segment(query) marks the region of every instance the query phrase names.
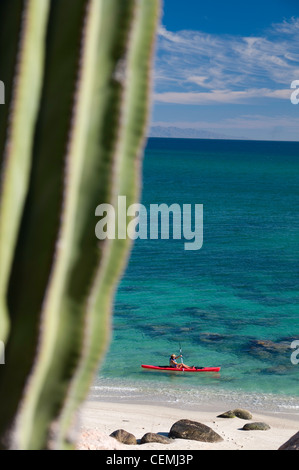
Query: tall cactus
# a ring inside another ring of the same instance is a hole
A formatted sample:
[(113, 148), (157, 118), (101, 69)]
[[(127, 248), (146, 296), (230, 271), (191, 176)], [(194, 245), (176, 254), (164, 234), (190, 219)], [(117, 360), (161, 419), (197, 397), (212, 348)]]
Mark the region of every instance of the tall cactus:
[[(6, 32), (16, 43), (16, 35), (25, 39), (25, 29), (20, 12), (25, 8), (28, 22), (38, 19), (37, 67), (32, 72), (36, 83), (42, 83), (42, 92), (36, 84), (30, 120), (27, 124), (27, 152), (23, 157), (20, 151), (20, 136), (8, 132), (15, 150), (15, 177), (23, 176), (22, 194), (18, 203), (19, 210), (12, 222), (7, 215), (10, 209), (13, 177), (8, 173), (4, 145), (1, 177), (0, 208), (6, 207), (6, 211), (0, 212), (1, 227), (11, 224), (9, 230), (15, 234), (8, 242), (0, 230), (0, 249), (5, 250), (9, 245), (10, 255), (0, 277), (4, 279), (0, 302), (3, 323), (9, 316), (10, 330), (6, 347), (6, 365), (0, 368), (0, 438), (2, 448), (14, 447), (23, 449), (70, 448), (74, 446), (71, 430), (76, 410), (85, 397), (109, 339), (110, 317), (114, 290), (127, 258), (130, 242), (124, 239), (98, 241), (95, 235), (95, 210), (98, 204), (110, 203), (117, 207), (117, 195), (125, 195), (129, 204), (137, 201), (139, 194), (140, 161), (147, 120), (152, 52), (160, 0), (5, 0), (4, 4), (14, 28)], [(22, 75), (19, 64), (21, 51), (15, 46), (8, 56), (11, 72), (10, 84)], [(12, 116), (1, 122), (0, 137), (5, 136), (4, 129), (22, 117), (28, 106), (25, 99)], [(27, 156), (27, 173), (22, 171), (21, 162)], [(18, 5), (19, 13), (9, 11), (9, 4)], [(12, 110), (14, 105), (13, 93), (9, 94)], [(29, 94), (30, 83), (25, 82), (24, 87)], [(0, 22), (7, 21), (2, 14)], [(0, 37), (1, 57), (3, 44)], [(43, 16), (39, 11), (43, 3)]]

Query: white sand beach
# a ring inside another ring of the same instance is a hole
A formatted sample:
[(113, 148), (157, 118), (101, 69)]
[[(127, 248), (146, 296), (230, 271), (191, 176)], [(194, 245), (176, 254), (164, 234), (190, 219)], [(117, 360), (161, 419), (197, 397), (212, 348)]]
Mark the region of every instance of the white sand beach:
[[(203, 408), (201, 404), (197, 409), (189, 410), (167, 406), (156, 405), (92, 401), (87, 401), (83, 407), (80, 414), (78, 449), (85, 450), (109, 449), (130, 450), (213, 450), (276, 450), (299, 430), (299, 417), (294, 414), (252, 412), (252, 420), (246, 421), (238, 418), (226, 419), (216, 417), (232, 408), (210, 404)], [(172, 424), (181, 419), (188, 419), (199, 422), (208, 426), (218, 433), (224, 440), (216, 443), (208, 443), (191, 440), (176, 439), (170, 444), (151, 443), (134, 445), (125, 445), (120, 443), (115, 439), (108, 436), (117, 429), (123, 429), (133, 434), (138, 442), (146, 432), (157, 433), (167, 436)], [(271, 427), (266, 431), (242, 431), (243, 425), (249, 422), (265, 422)]]

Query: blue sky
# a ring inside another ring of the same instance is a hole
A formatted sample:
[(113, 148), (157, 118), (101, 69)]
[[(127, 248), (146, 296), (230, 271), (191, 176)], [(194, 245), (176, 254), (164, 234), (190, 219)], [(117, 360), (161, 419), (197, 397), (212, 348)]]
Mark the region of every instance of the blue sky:
[(292, 91), (290, 87), (293, 80), (299, 80), (299, 0), (252, 1), (246, 3), (234, 0), (206, 2), (199, 0), (164, 0), (157, 42), (153, 90), (152, 125), (197, 129), (216, 133), (223, 136), (248, 139), (277, 140), (299, 140), (299, 106), (291, 103), (290, 98)]

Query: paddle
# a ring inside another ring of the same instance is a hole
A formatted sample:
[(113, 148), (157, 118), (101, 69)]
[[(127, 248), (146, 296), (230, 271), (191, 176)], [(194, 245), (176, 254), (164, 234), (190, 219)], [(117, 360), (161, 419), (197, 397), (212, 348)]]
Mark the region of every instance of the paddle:
[(181, 362), (182, 364), (183, 362), (182, 352), (181, 343), (179, 343), (179, 344), (180, 348)]

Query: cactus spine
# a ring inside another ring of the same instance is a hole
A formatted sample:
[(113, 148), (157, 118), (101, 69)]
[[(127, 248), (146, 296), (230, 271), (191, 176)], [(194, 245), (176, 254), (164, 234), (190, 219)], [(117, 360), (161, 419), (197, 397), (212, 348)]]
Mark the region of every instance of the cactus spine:
[(39, 42), (45, 47), (44, 78), (36, 126), (32, 123), (31, 133), (34, 137), (30, 159), (31, 170), (27, 193), (20, 210), (22, 215), (13, 262), (10, 268), (9, 286), (2, 295), (7, 301), (11, 326), (6, 351), (6, 366), (0, 369), (0, 403), (6, 403), (0, 419), (1, 446), (7, 448), (13, 430), (15, 447), (25, 449), (70, 448), (74, 445), (70, 432), (76, 410), (86, 395), (109, 338), (109, 320), (115, 286), (124, 267), (130, 244), (127, 240), (106, 240), (99, 242), (95, 236), (95, 207), (102, 202), (114, 203), (118, 195), (126, 195), (129, 203), (136, 202), (139, 194), (140, 159), (147, 120), (152, 50), (159, 8), (159, 0), (66, 0), (50, 1), (47, 20), (47, 40)]

